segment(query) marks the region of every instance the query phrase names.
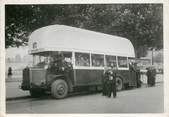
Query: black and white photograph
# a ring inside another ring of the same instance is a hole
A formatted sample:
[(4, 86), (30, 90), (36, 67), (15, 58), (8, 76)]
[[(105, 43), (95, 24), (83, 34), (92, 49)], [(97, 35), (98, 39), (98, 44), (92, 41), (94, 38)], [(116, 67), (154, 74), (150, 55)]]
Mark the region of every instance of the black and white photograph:
[(155, 114), (161, 114), (165, 112), (164, 87), (165, 82), (164, 77), (164, 9), (164, 3), (104, 3), (100, 4), (96, 3), (91, 4), (87, 3), (71, 4), (4, 4), (4, 33), (5, 67), (4, 71), (5, 97), (5, 106), (6, 114), (133, 114), (146, 114), (150, 113)]

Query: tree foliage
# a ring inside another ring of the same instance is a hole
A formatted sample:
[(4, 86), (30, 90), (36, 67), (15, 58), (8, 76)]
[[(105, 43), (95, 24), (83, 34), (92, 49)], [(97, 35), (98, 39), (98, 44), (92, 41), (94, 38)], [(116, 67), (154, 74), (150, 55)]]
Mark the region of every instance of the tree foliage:
[(6, 5), (5, 8), (6, 17), (5, 34), (5, 42), (6, 48), (11, 47), (16, 47), (27, 44), (29, 34), (33, 31), (41, 27), (54, 24), (62, 24), (77, 27), (109, 34), (121, 36), (130, 39), (134, 46), (136, 53), (138, 57), (145, 55), (148, 48), (154, 48), (159, 49), (163, 48), (163, 8), (162, 4), (86, 4), (74, 5), (68, 4), (70, 5)]

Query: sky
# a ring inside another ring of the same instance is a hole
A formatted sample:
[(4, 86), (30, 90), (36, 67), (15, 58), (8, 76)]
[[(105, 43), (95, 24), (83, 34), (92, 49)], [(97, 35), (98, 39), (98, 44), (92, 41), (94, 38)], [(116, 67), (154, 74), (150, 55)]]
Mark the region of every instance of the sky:
[(6, 58), (16, 58), (14, 57), (18, 54), (20, 54), (21, 58), (22, 57), (26, 55), (28, 55), (28, 48), (26, 45), (26, 47), (12, 48), (10, 48), (6, 49)]

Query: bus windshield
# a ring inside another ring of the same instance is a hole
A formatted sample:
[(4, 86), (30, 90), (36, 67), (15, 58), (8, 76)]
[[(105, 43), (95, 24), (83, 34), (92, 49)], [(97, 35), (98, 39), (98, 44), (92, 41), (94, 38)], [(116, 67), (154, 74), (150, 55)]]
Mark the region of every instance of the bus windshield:
[(44, 66), (49, 64), (50, 62), (50, 57), (48, 56), (34, 55), (33, 56), (33, 66), (41, 67), (45, 67)]
[(61, 54), (57, 54), (57, 52), (51, 54), (47, 53), (49, 54), (39, 54), (33, 55), (33, 66), (38, 67), (44, 67), (45, 65), (49, 65), (55, 61), (59, 60), (60, 59), (64, 60), (64, 61), (72, 63), (72, 57), (71, 53), (67, 53), (67, 52)]

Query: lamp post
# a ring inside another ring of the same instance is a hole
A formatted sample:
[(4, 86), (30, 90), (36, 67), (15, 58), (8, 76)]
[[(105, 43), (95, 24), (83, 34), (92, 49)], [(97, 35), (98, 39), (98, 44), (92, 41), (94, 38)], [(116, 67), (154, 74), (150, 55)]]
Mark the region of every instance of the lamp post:
[(154, 65), (154, 48), (150, 49), (152, 50), (152, 65)]

